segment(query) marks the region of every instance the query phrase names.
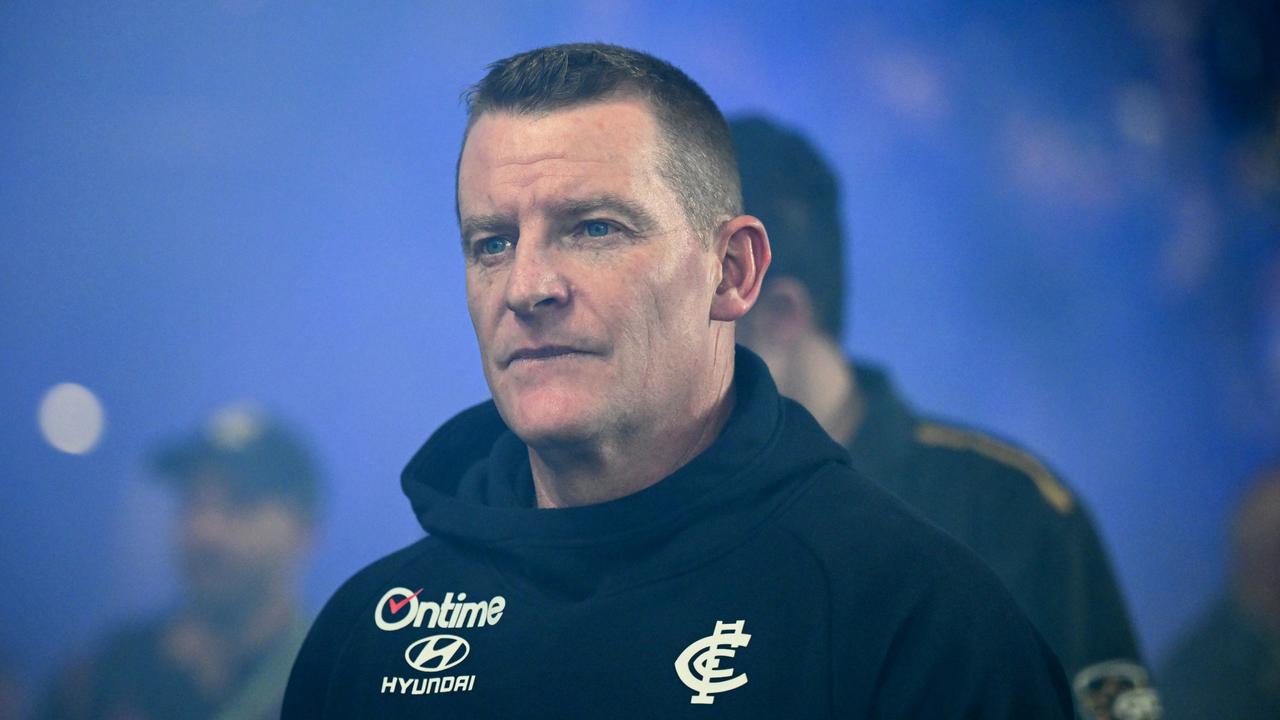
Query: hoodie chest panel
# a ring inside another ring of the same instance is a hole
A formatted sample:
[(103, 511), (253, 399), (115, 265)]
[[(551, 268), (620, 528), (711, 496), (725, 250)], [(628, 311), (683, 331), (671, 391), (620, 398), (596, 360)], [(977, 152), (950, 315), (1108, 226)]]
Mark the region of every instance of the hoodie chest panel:
[(431, 717), (829, 717), (831, 713), (831, 614), (825, 580), (809, 557), (758, 541), (698, 569), (613, 596), (568, 603), (515, 594), (497, 578), (479, 573), (408, 572), (390, 581), (358, 628), (339, 665), (345, 681), (329, 695), (334, 716)]

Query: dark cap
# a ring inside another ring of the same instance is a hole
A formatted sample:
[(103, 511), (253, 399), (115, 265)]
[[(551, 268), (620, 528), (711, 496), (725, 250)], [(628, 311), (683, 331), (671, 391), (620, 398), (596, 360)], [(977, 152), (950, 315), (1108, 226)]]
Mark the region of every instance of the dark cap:
[(240, 403), (223, 407), (212, 413), (202, 428), (193, 434), (159, 446), (153, 454), (153, 465), (157, 473), (174, 486), (183, 487), (201, 473), (210, 472), (230, 484), (238, 496), (247, 499), (277, 498), (290, 502), (310, 518), (315, 515), (320, 499), (320, 478), (315, 462), (303, 443), (278, 422), (252, 403)]

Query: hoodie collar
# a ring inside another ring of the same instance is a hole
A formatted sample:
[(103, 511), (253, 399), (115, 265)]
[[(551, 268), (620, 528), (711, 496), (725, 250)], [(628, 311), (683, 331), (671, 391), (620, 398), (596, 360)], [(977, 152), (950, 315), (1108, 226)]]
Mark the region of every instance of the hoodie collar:
[[(415, 455), (402, 474), (402, 487), (423, 527), (431, 534), (483, 546), (558, 546), (627, 544), (647, 535), (666, 534), (709, 513), (728, 512), (746, 496), (760, 493), (769, 482), (816, 463), (845, 459), (845, 451), (827, 437), (803, 408), (780, 396), (764, 362), (740, 345), (735, 352), (735, 407), (717, 439), (697, 457), (667, 477), (637, 493), (603, 503), (572, 508), (540, 509), (533, 507), (533, 488), (526, 445), (504, 424), (492, 400), (470, 408), (443, 425)], [(809, 438), (803, 452), (776, 452), (789, 422), (792, 431)]]

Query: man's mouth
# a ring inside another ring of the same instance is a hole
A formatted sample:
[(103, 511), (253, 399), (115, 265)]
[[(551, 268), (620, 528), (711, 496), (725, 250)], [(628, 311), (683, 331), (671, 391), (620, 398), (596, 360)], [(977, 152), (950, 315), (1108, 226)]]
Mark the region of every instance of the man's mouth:
[(539, 347), (521, 348), (508, 355), (505, 365), (509, 366), (519, 361), (542, 361), (571, 356), (589, 354), (584, 351), (569, 346), (548, 345)]

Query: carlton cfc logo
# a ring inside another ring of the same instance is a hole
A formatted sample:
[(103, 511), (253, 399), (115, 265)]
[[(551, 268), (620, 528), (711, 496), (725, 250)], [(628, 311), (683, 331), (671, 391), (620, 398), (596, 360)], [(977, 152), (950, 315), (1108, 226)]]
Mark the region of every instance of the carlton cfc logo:
[(409, 645), (405, 652), (406, 662), (415, 669), (427, 673), (439, 672), (453, 667), (464, 661), (469, 653), (469, 643), (459, 636), (443, 634), (423, 638)]
[(732, 623), (717, 621), (714, 633), (691, 644), (681, 653), (675, 663), (676, 672), (682, 682), (697, 693), (690, 698), (691, 704), (712, 704), (715, 700), (714, 694), (730, 691), (748, 683), (747, 674), (735, 675), (734, 669), (720, 667), (722, 660), (734, 658), (737, 648), (747, 647), (752, 636), (744, 632), (745, 620), (739, 620)]

